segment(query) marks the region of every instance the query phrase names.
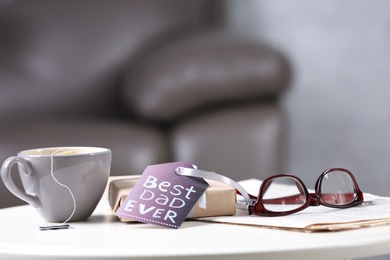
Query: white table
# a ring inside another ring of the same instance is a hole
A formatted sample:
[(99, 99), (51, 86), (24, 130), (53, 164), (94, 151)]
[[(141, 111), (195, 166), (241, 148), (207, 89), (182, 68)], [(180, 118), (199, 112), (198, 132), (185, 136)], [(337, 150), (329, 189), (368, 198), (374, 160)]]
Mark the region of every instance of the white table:
[(118, 221), (116, 217), (107, 212), (107, 206), (102, 202), (87, 222), (70, 223), (73, 229), (49, 231), (40, 231), (37, 226), (42, 224), (42, 220), (31, 206), (21, 206), (0, 210), (0, 259), (94, 259), (154, 259), (171, 259), (175, 257), (182, 259), (258, 259), (344, 259), (385, 254), (390, 254), (390, 226), (379, 227), (332, 233), (304, 233), (289, 231), (273, 230), (264, 228), (189, 221), (184, 223), (180, 229), (169, 229), (147, 224), (126, 224)]

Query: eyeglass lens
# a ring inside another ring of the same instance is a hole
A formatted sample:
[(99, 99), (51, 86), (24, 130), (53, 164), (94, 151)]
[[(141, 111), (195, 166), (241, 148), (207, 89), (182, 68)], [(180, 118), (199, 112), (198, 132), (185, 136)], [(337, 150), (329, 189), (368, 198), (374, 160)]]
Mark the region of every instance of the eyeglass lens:
[(320, 188), (319, 193), (320, 191), (322, 201), (327, 204), (334, 205), (344, 205), (352, 202), (357, 196), (354, 183), (350, 175), (343, 171), (333, 171), (327, 173), (323, 178), (320, 184)]
[(306, 202), (306, 198), (304, 189), (301, 184), (295, 179), (287, 176), (285, 177), (284, 176), (270, 180), (265, 187), (262, 199), (263, 206), (266, 210), (274, 212), (285, 212), (295, 210), (303, 206)]

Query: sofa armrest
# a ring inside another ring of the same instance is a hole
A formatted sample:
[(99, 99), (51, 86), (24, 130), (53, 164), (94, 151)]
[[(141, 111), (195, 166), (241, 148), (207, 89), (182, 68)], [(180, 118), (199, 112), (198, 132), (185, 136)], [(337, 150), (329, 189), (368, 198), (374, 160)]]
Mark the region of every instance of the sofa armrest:
[(169, 121), (202, 108), (220, 103), (235, 102), (276, 96), (287, 88), (290, 77), (290, 69), (286, 60), (281, 54), (256, 40), (252, 40), (225, 33), (213, 33), (201, 34), (185, 38), (165, 46), (149, 54), (138, 64), (136, 68), (132, 68), (125, 83), (124, 94), (126, 105), (129, 111), (144, 119), (162, 121)]

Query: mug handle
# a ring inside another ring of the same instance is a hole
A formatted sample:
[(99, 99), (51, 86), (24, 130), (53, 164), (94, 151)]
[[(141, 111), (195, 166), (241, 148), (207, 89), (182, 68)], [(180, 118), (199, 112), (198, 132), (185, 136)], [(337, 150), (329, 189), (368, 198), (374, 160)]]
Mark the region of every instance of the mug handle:
[(2, 166), (1, 171), (1, 176), (3, 181), (5, 185), (9, 190), (11, 192), (16, 196), (21, 199), (27, 202), (32, 206), (36, 208), (40, 208), (40, 204), (37, 197), (28, 194), (24, 191), (20, 190), (16, 184), (14, 182), (11, 175), (11, 170), (14, 164), (19, 164), (23, 166), (26, 170), (26, 175), (31, 175), (32, 172), (30, 163), (26, 160), (22, 158), (15, 156), (7, 158)]

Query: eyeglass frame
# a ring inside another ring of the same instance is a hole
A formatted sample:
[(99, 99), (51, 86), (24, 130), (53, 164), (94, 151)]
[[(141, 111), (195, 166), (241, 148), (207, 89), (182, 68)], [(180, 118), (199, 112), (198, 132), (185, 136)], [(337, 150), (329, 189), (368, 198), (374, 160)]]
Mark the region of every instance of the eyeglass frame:
[[(354, 176), (350, 171), (344, 168), (330, 168), (322, 173), (317, 180), (315, 186), (315, 193), (309, 193), (306, 187), (301, 179), (295, 175), (289, 174), (280, 174), (271, 176), (265, 179), (260, 186), (259, 191), (259, 196), (264, 188), (264, 183), (268, 183), (269, 181), (278, 177), (286, 176), (291, 177), (298, 181), (304, 190), (306, 198), (306, 203), (294, 210), (283, 212), (275, 212), (264, 209), (264, 215), (263, 213), (259, 216), (282, 216), (296, 213), (310, 206), (317, 206), (322, 205), (334, 208), (347, 208), (359, 205), (364, 201), (363, 193), (360, 189)], [(325, 203), (321, 203), (318, 196), (319, 192), (319, 185), (326, 174), (333, 171), (342, 171), (347, 173), (351, 178), (353, 182), (356, 194), (357, 195), (352, 202), (340, 205), (334, 205)], [(251, 215), (260, 215), (258, 214), (253, 214), (251, 209), (254, 207), (259, 200), (260, 196), (258, 197), (248, 194), (244, 188), (237, 182), (227, 177), (217, 173), (201, 170), (194, 164), (192, 168), (179, 167), (175, 169), (175, 173), (180, 176), (184, 176), (200, 178), (209, 179), (228, 184), (236, 189), (237, 194), (242, 195), (247, 206), (248, 212)], [(311, 196), (316, 194), (317, 198)]]
[[(251, 215), (263, 216), (267, 216), (271, 217), (276, 216), (283, 216), (293, 214), (303, 210), (311, 206), (317, 206), (322, 205), (327, 207), (336, 208), (348, 208), (356, 206), (360, 204), (364, 201), (363, 193), (360, 189), (356, 180), (353, 174), (348, 170), (344, 168), (331, 168), (321, 173), (317, 180), (315, 184), (315, 188), (314, 193), (310, 193), (302, 180), (298, 176), (290, 174), (280, 174), (271, 176), (265, 179), (260, 186), (259, 190), (258, 197), (251, 196), (252, 202), (248, 206), (248, 210)], [(269, 182), (280, 177), (286, 177), (291, 178), (298, 182), (303, 189), (305, 197), (305, 203), (293, 210), (277, 212), (269, 210), (264, 207), (262, 198), (265, 192), (266, 187)], [(354, 194), (357, 194), (352, 201), (348, 203), (338, 205), (326, 203), (322, 198), (321, 194), (320, 185), (324, 177), (329, 173), (335, 171), (340, 171), (348, 174), (352, 181), (354, 186)]]

